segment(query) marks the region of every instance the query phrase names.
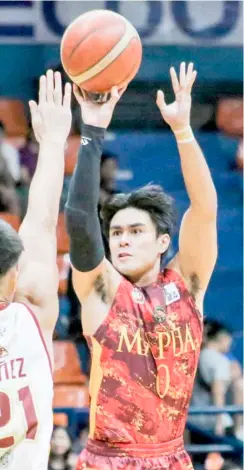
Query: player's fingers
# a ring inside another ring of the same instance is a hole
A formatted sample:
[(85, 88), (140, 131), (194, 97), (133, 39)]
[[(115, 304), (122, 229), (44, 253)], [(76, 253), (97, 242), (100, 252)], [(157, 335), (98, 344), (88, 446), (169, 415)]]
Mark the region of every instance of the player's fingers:
[(79, 104), (82, 104), (84, 101), (84, 97), (82, 95), (81, 89), (75, 84), (73, 84), (73, 92)]
[(109, 101), (109, 102), (113, 104), (114, 103), (116, 104), (120, 97), (119, 90), (118, 92), (118, 88), (117, 86), (113, 86), (111, 90), (111, 97)]
[(46, 101), (46, 77), (47, 76), (43, 75), (40, 77), (39, 88), (39, 105), (41, 105), (45, 103)]
[(118, 90), (119, 95), (120, 99), (125, 92), (128, 86), (127, 84), (126, 86)]
[(59, 105), (63, 104), (62, 103), (62, 81), (60, 72), (55, 72), (54, 77), (54, 86), (55, 84), (54, 92), (54, 102)]
[(64, 92), (63, 105), (69, 109), (70, 109), (71, 105), (71, 94), (72, 88), (70, 83), (66, 83), (65, 86)]
[(31, 114), (32, 118), (35, 112), (36, 112), (38, 107), (36, 102), (32, 100), (30, 101), (29, 102), (29, 106)]
[(180, 87), (177, 75), (175, 70), (174, 67), (171, 67), (170, 69), (170, 73), (172, 85), (175, 95), (180, 91)]
[(164, 94), (162, 90), (158, 90), (157, 95), (156, 103), (160, 110), (162, 110), (167, 106), (165, 100)]
[(183, 88), (186, 86), (186, 66), (185, 62), (182, 62), (180, 65), (180, 87)]
[(192, 75), (188, 83), (187, 87), (187, 91), (190, 93), (192, 89), (192, 87), (196, 79), (197, 73), (198, 72), (194, 71), (193, 70)]
[(188, 66), (186, 74), (186, 78), (187, 82), (189, 82), (191, 78), (193, 71), (193, 64), (191, 61)]
[(53, 103), (54, 99), (54, 75), (52, 70), (48, 70), (46, 74), (47, 86), (46, 92), (47, 102), (49, 103)]

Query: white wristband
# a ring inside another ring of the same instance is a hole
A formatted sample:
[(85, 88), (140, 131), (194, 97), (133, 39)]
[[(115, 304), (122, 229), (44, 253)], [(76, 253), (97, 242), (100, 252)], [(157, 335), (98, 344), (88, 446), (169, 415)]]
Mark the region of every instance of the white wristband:
[(187, 126), (187, 127), (173, 131), (175, 135), (181, 134), (187, 132), (187, 131), (191, 131), (191, 127), (189, 126)]
[(178, 144), (193, 142), (194, 140), (194, 136), (186, 139), (181, 139), (177, 140), (176, 138), (177, 143), (180, 143)]
[(194, 141), (194, 135), (192, 130), (190, 126), (187, 126), (187, 127), (180, 130), (178, 130), (174, 131), (175, 136), (178, 144), (188, 143)]

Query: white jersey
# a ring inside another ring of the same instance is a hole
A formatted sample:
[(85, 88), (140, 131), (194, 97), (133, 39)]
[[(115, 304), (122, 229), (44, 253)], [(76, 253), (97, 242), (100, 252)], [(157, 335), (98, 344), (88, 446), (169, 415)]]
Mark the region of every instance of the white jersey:
[(13, 303), (0, 309), (0, 470), (47, 470), (51, 436), (53, 424), (52, 402), (53, 398), (53, 385), (50, 358), (37, 320), (32, 312), (23, 303)]

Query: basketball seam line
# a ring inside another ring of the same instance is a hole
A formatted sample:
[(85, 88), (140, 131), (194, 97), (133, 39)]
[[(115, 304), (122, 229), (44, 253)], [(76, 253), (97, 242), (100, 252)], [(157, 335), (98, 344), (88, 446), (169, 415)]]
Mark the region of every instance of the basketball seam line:
[[(92, 34), (97, 32), (103, 29), (103, 26), (102, 26), (98, 28), (97, 28), (92, 31), (77, 44), (75, 48), (72, 52), (69, 58), (70, 59), (71, 59), (73, 55), (82, 42), (89, 38)], [(97, 64), (92, 64), (89, 68), (88, 70), (90, 70), (90, 68), (91, 68), (95, 65)], [(108, 53), (112, 50), (114, 46), (112, 46), (112, 47)], [(84, 73), (83, 71), (82, 73)]]
[[(102, 71), (116, 59), (125, 49), (130, 43), (133, 38), (139, 37), (137, 32), (133, 26), (126, 22), (126, 27), (125, 32), (123, 36), (117, 44), (112, 48), (108, 54), (104, 57), (96, 64), (92, 67), (86, 71), (76, 76), (69, 74), (70, 78), (78, 85), (92, 78)], [(131, 34), (134, 33), (134, 36)]]
[[(117, 84), (117, 87), (120, 87), (121, 83), (122, 83), (126, 82), (128, 77), (130, 77), (131, 72), (136, 64), (136, 58), (135, 61), (134, 61), (130, 71), (129, 71), (125, 77), (123, 77), (123, 78), (119, 84)], [(114, 58), (114, 60), (108, 65), (111, 65), (123, 52), (122, 50), (118, 55), (118, 56)], [(104, 70), (104, 69), (100, 71), (96, 74), (96, 77), (100, 77), (99, 76)], [(132, 37), (131, 40), (128, 44), (129, 45), (133, 39)], [(111, 90), (107, 90), (107, 92), (102, 92), (105, 93), (106, 93), (110, 91)]]

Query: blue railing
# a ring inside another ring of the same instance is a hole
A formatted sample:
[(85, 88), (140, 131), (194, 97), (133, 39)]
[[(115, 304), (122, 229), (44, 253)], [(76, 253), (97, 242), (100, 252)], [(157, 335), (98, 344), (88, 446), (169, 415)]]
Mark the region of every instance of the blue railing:
[[(243, 446), (242, 442), (232, 437), (228, 436), (219, 436), (215, 435), (213, 431), (206, 430), (199, 426), (190, 422), (187, 422), (187, 427), (190, 431), (199, 433), (210, 442), (207, 444), (194, 444), (186, 446), (187, 451), (191, 454), (203, 454), (211, 452), (219, 452), (223, 454), (230, 454), (235, 455), (242, 461), (243, 450)], [(239, 406), (231, 405), (233, 406), (217, 407), (213, 406), (203, 407), (190, 407), (188, 415), (217, 415), (227, 413), (232, 415), (241, 414), (243, 413), (243, 408)]]

